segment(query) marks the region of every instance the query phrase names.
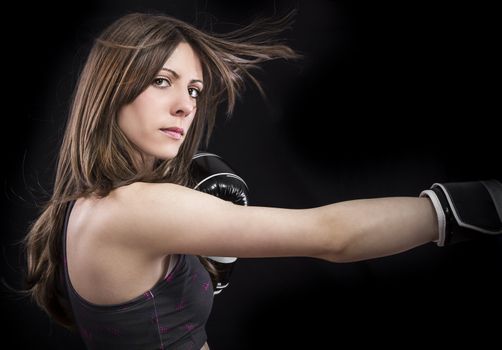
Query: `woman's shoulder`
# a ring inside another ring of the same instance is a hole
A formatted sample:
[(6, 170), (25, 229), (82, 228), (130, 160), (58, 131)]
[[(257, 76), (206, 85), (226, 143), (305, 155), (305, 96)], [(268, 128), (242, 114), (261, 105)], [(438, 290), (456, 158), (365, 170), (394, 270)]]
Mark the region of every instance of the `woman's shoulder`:
[(77, 217), (77, 222), (85, 222), (88, 229), (94, 231), (94, 234), (99, 236), (102, 234), (106, 235), (107, 239), (115, 238), (121, 240), (125, 237), (124, 233), (133, 230), (138, 233), (138, 228), (133, 226), (141, 224), (143, 228), (148, 228), (148, 223), (152, 221), (151, 216), (159, 206), (170, 206), (170, 201), (164, 201), (158, 198), (179, 197), (179, 192), (190, 191), (192, 190), (182, 186), (170, 183), (157, 183), (136, 182), (122, 186), (112, 190), (108, 195), (101, 197), (95, 195), (91, 195), (77, 199), (71, 214)]
[(184, 186), (172, 183), (161, 183), (135, 182), (134, 183), (119, 187), (110, 192), (107, 196), (103, 198), (103, 204), (111, 210), (117, 210), (117, 214), (132, 210), (135, 211), (145, 208), (147, 209), (151, 206), (157, 204), (167, 205), (174, 204), (181, 198), (190, 202), (195, 201), (201, 192), (193, 190)]
[(185, 238), (189, 236), (196, 237), (200, 235), (205, 235), (215, 231), (221, 231), (231, 219), (236, 206), (214, 196), (179, 185), (171, 183), (156, 183), (137, 182), (114, 189), (106, 197), (83, 199), (81, 208), (87, 208), (87, 213), (83, 216), (92, 219), (91, 229), (94, 242), (99, 242), (108, 246), (136, 249), (147, 252), (154, 256), (183, 252), (190, 254), (200, 255), (198, 251), (193, 249), (192, 244)]

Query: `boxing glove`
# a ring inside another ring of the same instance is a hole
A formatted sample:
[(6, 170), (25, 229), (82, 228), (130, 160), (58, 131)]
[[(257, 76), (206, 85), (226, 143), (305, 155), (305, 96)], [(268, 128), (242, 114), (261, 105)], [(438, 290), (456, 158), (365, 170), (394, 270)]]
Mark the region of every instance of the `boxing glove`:
[[(239, 205), (248, 205), (248, 187), (244, 180), (236, 174), (228, 164), (219, 156), (215, 154), (204, 152), (199, 152), (194, 155), (190, 167), (190, 174), (195, 182), (194, 189), (210, 194)], [(228, 257), (211, 256), (207, 257), (214, 266), (218, 272), (218, 278), (214, 286), (214, 295), (218, 294), (229, 285), (230, 277), (237, 259), (236, 257)]]
[(502, 234), (502, 184), (496, 180), (489, 180), (485, 181), (462, 182), (442, 183), (434, 183), (431, 188), (421, 192), (420, 197), (429, 197), (437, 214), (439, 234), (438, 239), (436, 242), (438, 246), (444, 246), (463, 241)]

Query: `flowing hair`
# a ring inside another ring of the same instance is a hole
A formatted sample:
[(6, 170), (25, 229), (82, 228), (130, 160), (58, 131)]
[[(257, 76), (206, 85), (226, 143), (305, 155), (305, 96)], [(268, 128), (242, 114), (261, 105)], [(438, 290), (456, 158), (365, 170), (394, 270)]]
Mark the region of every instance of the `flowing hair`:
[[(62, 250), (63, 227), (66, 207), (70, 201), (92, 194), (104, 197), (116, 188), (139, 181), (152, 183), (169, 182), (185, 186), (193, 184), (188, 171), (191, 160), (204, 138), (207, 147), (215, 121), (217, 107), (223, 102), (227, 103), (226, 115), (231, 116), (237, 97), (242, 90), (246, 79), (250, 79), (263, 92), (258, 81), (252, 76), (251, 71), (259, 63), (279, 58), (294, 59), (300, 57), (291, 48), (277, 40), (277, 35), (290, 27), (294, 11), (279, 19), (265, 18), (259, 19), (244, 27), (225, 34), (216, 34), (201, 30), (180, 20), (166, 15), (135, 13), (121, 17), (109, 26), (95, 41), (80, 75), (74, 92), (64, 135), (58, 156), (54, 186), (51, 198), (42, 205), (40, 215), (31, 223), (24, 241), (27, 267), (25, 279), (26, 291), (43, 310), (62, 326), (73, 329), (74, 321), (63, 292), (65, 287), (60, 278), (63, 269)], [(143, 169), (135, 156), (135, 146), (125, 136), (118, 125), (117, 114), (120, 108), (130, 103), (149, 86), (177, 45), (182, 42), (188, 43), (197, 54), (203, 66), (204, 93), (197, 99), (196, 116), (178, 153), (173, 159), (155, 161), (153, 169)], [(199, 257), (214, 279), (216, 271), (206, 259)]]

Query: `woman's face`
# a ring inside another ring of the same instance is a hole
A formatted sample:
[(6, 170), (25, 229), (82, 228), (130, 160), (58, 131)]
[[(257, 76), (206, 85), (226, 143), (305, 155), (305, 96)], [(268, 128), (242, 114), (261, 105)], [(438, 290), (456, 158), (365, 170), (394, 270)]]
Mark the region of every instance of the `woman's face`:
[(196, 112), (196, 100), (203, 88), (201, 63), (189, 44), (182, 42), (175, 49), (149, 87), (138, 96), (133, 102), (122, 107), (118, 113), (118, 125), (129, 140), (139, 148), (151, 166), (155, 159), (169, 160), (175, 157), (188, 132)]

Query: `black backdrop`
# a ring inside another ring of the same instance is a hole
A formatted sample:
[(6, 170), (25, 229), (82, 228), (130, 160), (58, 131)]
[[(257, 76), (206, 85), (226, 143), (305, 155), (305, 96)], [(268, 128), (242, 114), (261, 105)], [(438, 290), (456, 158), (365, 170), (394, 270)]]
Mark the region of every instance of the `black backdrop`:
[[(4, 13), (13, 23), (3, 22), (3, 63), (4, 89), (9, 92), (3, 103), (3, 149), (8, 168), (2, 173), (2, 279), (11, 286), (20, 287), (19, 241), (37, 212), (35, 205), (51, 187), (55, 157), (63, 129), (68, 100), (92, 38), (114, 19), (130, 11), (157, 10), (222, 31), (232, 30), (259, 15), (283, 14), (295, 7), (299, 10), (293, 30), (284, 35), (291, 45), (306, 57), (301, 62), (268, 62), (258, 75), (269, 98), (265, 101), (250, 83), (231, 120), (226, 121), (222, 112), (208, 150), (222, 155), (250, 185), (252, 205), (304, 208), (350, 199), (386, 196), (415, 196), (434, 182), (502, 178), (500, 162), (500, 128), (494, 125), (501, 114), (496, 95), (500, 80), (500, 56), (496, 49), (501, 25), (495, 21), (495, 10), (481, 5), (439, 4), (414, 2), (284, 1), (238, 1), (190, 0), (182, 1), (82, 1), (56, 5), (18, 3)], [(398, 346), (402, 344), (431, 345), (433, 341), (456, 346), (471, 341), (480, 346), (494, 336), (501, 310), (502, 240), (465, 243), (440, 249), (432, 243), (398, 255), (354, 263), (336, 264), (309, 258), (239, 259), (229, 288), (216, 298), (207, 328), (211, 350), (237, 349), (334, 348), (341, 343)], [(15, 348), (60, 349), (84, 347), (78, 338), (52, 323), (43, 313), (27, 301), (2, 289), (2, 339), (13, 339)]]

